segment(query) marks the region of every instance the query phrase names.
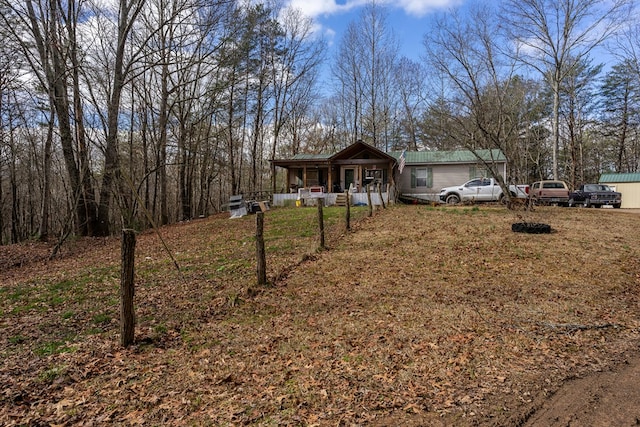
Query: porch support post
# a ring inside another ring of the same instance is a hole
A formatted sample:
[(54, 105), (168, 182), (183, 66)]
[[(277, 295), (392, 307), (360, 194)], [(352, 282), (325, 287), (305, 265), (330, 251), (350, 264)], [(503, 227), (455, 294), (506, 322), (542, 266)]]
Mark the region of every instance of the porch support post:
[[(272, 190), (272, 194), (275, 194), (276, 192), (276, 185), (277, 187), (276, 180), (276, 168), (272, 160), (271, 163), (271, 178)], [(287, 184), (288, 186), (288, 182), (287, 180)]]
[(388, 183), (389, 183), (395, 186), (394, 169), (394, 164), (392, 163), (391, 162), (388, 166)]

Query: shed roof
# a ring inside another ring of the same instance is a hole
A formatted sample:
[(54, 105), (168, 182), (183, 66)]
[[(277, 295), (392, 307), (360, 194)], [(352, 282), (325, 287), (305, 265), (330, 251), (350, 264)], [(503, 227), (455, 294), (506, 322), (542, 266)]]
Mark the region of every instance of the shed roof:
[(640, 173), (606, 173), (602, 174), (599, 180), (599, 183), (623, 183), (640, 182)]

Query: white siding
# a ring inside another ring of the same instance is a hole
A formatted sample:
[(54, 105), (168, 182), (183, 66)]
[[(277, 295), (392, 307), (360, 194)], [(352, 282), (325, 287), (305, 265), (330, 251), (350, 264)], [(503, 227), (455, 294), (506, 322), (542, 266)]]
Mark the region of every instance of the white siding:
[(622, 201), (621, 208), (640, 208), (640, 183), (607, 183), (605, 184), (615, 188), (615, 191), (622, 193)]
[[(402, 194), (438, 194), (441, 188), (458, 185), (464, 183), (473, 177), (469, 177), (471, 164), (446, 164), (424, 165), (408, 165), (404, 168), (403, 172), (399, 177), (398, 181), (399, 192)], [(415, 167), (431, 167), (433, 175), (433, 184), (431, 188), (421, 187), (411, 188), (411, 169)], [(497, 168), (504, 173), (504, 163)]]

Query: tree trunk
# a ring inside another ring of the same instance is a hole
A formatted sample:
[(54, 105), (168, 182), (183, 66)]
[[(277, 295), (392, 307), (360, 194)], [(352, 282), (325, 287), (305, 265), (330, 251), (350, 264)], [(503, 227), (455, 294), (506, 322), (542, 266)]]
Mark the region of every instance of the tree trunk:
[[(92, 176), (89, 159), (89, 153), (84, 122), (84, 116), (80, 83), (80, 75), (81, 65), (78, 56), (78, 49), (76, 37), (76, 18), (78, 11), (73, 10), (72, 15), (74, 18), (67, 21), (67, 30), (70, 42), (69, 57), (72, 65), (71, 70), (73, 85), (73, 102), (75, 117), (75, 124), (77, 152), (76, 153), (79, 170), (79, 183), (77, 207), (84, 219), (78, 226), (82, 235), (93, 236), (97, 225), (97, 206), (95, 198), (95, 191), (92, 180)], [(75, 7), (75, 2), (69, 2), (69, 7)]]
[[(130, 32), (133, 28), (133, 23), (142, 9), (144, 0), (119, 0), (118, 32), (113, 72), (112, 88), (107, 109), (107, 134), (105, 144), (105, 163), (98, 212), (97, 235), (106, 236), (110, 235), (110, 217), (111, 199), (113, 194), (120, 195), (124, 194), (121, 178), (121, 169), (119, 154), (118, 133), (119, 129), (118, 122), (122, 91), (125, 84), (125, 77), (128, 72), (128, 67), (124, 64), (125, 58), (126, 41)], [(121, 209), (127, 211), (126, 201), (123, 197)]]
[(135, 292), (134, 278), (135, 276), (135, 250), (136, 242), (135, 231), (126, 229), (122, 233), (121, 258), (121, 286), (120, 290), (121, 298), (121, 314), (120, 325), (121, 345), (126, 348), (134, 342), (135, 324), (134, 296)]
[[(169, 73), (167, 60), (162, 66), (161, 83), (160, 105), (159, 118), (159, 139), (158, 156), (160, 204), (160, 225), (165, 225), (169, 223), (168, 202), (167, 158), (168, 124), (169, 107), (168, 102), (169, 95), (168, 84)], [(163, 45), (162, 56), (166, 57), (165, 47)]]
[(560, 77), (558, 74), (561, 72), (558, 70), (552, 84), (553, 88), (553, 100), (552, 123), (552, 135), (553, 139), (552, 154), (552, 171), (554, 180), (558, 180), (558, 152), (560, 143), (559, 126), (560, 110), (559, 112), (560, 104)]
[[(68, 71), (68, 67), (64, 60), (65, 54), (58, 49), (65, 44), (58, 40), (58, 23), (59, 13), (56, 2), (50, 2), (49, 19), (49, 27), (45, 34), (41, 30), (41, 17), (35, 11), (31, 0), (26, 1), (28, 17), (31, 24), (31, 34), (36, 45), (42, 66), (42, 71), (47, 84), (52, 105), (58, 118), (58, 127), (63, 156), (69, 179), (71, 197), (74, 201), (74, 206), (76, 221), (76, 227), (80, 235), (86, 235), (87, 231), (81, 227), (87, 223), (86, 211), (82, 202), (82, 193), (80, 171), (76, 162), (75, 153), (75, 143), (70, 119), (69, 100), (66, 84)], [(81, 121), (81, 116), (76, 119)]]
[(98, 211), (98, 226), (96, 231), (96, 235), (101, 236), (109, 236), (111, 227), (110, 220), (110, 213), (112, 193), (117, 189), (116, 184), (120, 177), (120, 163), (118, 155), (117, 116), (118, 107), (112, 105), (109, 109), (109, 129), (106, 142), (104, 171), (100, 193), (100, 197)]
[(19, 209), (19, 204), (17, 186), (15, 150), (13, 149), (11, 150), (15, 153), (12, 156), (12, 163), (10, 166), (10, 186), (12, 199), (11, 208), (11, 243), (18, 243), (20, 240)]
[(51, 156), (53, 140), (54, 122), (54, 113), (52, 112), (48, 127), (47, 136), (44, 149), (43, 168), (43, 181), (41, 207), (41, 220), (39, 230), (39, 239), (42, 241), (47, 241), (49, 232), (49, 216), (51, 203), (50, 202), (50, 190), (51, 168)]
[(0, 175), (0, 246), (4, 245), (4, 240), (3, 236), (4, 232), (4, 222), (2, 212), (4, 204), (3, 183), (3, 178), (1, 173)]

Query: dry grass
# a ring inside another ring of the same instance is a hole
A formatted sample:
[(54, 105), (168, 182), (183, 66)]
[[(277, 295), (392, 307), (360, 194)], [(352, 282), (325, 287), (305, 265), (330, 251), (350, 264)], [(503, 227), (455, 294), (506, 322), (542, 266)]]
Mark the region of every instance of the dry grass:
[[(602, 209), (538, 208), (535, 212), (518, 214), (492, 206), (447, 208), (398, 206), (365, 218), (362, 209), (351, 233), (341, 233), (340, 212), (329, 210), (329, 251), (315, 252), (314, 209), (275, 209), (265, 216), (271, 287), (256, 290), (253, 284), (253, 218), (231, 221), (221, 216), (163, 230), (182, 268), (178, 274), (153, 234), (139, 235), (137, 270), (137, 346), (126, 350), (118, 348), (118, 240), (98, 242), (90, 252), (44, 266), (36, 264), (2, 274), (2, 327), (8, 337), (0, 349), (4, 362), (0, 375), (0, 424), (76, 423), (222, 425), (517, 425), (566, 379), (606, 368), (627, 350), (637, 350), (640, 321), (640, 243), (633, 233), (638, 214)], [(550, 223), (555, 232), (544, 236), (511, 233), (511, 223), (522, 220)]]

